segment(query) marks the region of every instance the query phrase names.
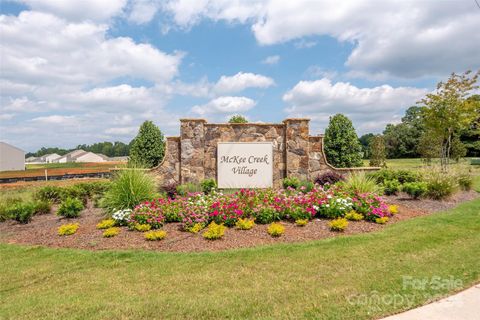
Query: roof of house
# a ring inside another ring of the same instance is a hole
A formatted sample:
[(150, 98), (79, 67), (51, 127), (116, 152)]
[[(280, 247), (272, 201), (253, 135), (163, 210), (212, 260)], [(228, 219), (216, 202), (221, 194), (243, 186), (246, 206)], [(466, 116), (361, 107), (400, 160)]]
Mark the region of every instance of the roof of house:
[(0, 141), (0, 146), (2, 146), (2, 145), (7, 147), (15, 149), (22, 152), (23, 153), (25, 153), (25, 151), (17, 147), (12, 145), (5, 142)]

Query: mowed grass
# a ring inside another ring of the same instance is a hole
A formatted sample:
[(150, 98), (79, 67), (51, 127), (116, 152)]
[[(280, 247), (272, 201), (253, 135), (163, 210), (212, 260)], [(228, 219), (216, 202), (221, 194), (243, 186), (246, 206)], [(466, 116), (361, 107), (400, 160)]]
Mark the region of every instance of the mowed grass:
[(411, 308), (452, 293), (460, 288), (426, 286), (425, 290), (416, 290), (410, 286), (404, 288), (403, 277), (429, 281), (434, 277), (445, 280), (452, 279), (461, 282), (461, 287), (468, 287), (480, 280), (480, 199), (461, 205), (453, 210), (389, 225), (379, 232), (353, 236), (346, 236), (298, 244), (282, 244), (256, 248), (213, 253), (168, 253), (137, 251), (116, 252), (112, 251), (98, 252), (0, 244), (0, 318), (5, 319), (329, 319), (372, 319)]
[[(403, 159), (387, 159), (386, 162), (388, 168), (395, 169), (417, 169), (421, 168), (426, 167), (424, 161), (420, 158), (407, 158)], [(465, 158), (460, 160), (460, 164), (466, 165), (470, 165), (473, 158)], [(432, 162), (433, 165), (439, 165), (439, 159), (434, 159)], [(369, 166), (369, 160), (363, 160), (365, 166)], [(476, 165), (471, 168), (478, 168), (480, 171), (480, 165)]]

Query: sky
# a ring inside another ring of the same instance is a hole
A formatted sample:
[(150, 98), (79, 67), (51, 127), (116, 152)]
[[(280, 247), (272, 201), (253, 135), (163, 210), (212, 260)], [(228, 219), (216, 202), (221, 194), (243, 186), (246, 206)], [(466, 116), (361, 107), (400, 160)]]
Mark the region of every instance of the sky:
[(323, 133), (332, 114), (343, 113), (351, 119), (359, 135), (369, 132), (381, 133), (387, 123), (398, 123), (406, 110), (452, 73), (480, 69), (480, 8), (475, 0), (424, 0), (420, 1), (362, 0), (343, 1), (329, 0), (264, 1), (256, 0), (77, 0), (0, 0), (0, 140), (32, 152), (43, 146), (74, 147), (79, 144), (106, 141), (131, 141), (143, 121), (152, 120), (167, 135), (178, 135), (180, 118), (203, 118), (210, 122), (225, 122), (232, 114), (243, 114), (252, 122), (280, 122), (287, 117), (306, 117), (311, 119), (310, 135)]

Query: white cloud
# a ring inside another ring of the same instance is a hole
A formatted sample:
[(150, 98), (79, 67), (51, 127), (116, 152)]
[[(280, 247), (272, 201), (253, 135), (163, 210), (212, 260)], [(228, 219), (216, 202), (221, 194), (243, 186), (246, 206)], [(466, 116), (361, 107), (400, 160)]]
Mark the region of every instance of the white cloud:
[(156, 82), (170, 81), (178, 72), (178, 67), (181, 61), (183, 53), (166, 54), (148, 44), (137, 44), (132, 39), (124, 37), (114, 38), (108, 38), (106, 34), (106, 26), (87, 22), (77, 23), (71, 23), (49, 14), (27, 11), (23, 11), (18, 17), (0, 15), (0, 30), (2, 34), (2, 77), (13, 83), (18, 83), (34, 85), (63, 83), (67, 85), (75, 85), (88, 83), (92, 84), (101, 83), (113, 78), (125, 76), (147, 79)]
[[(7, 120), (1, 131), (11, 141), (27, 150), (34, 150), (45, 144), (72, 147), (80, 143), (90, 143), (105, 139), (116, 139), (115, 132), (126, 138), (126, 131), (105, 131), (110, 128), (138, 127), (144, 120), (151, 119), (156, 121), (166, 133), (176, 130), (170, 122), (179, 117), (174, 113), (165, 111), (165, 105), (169, 101), (171, 93), (168, 88), (176, 79), (183, 54), (179, 52), (165, 53), (149, 44), (137, 43), (129, 37), (113, 37), (107, 34), (108, 29), (106, 25), (92, 21), (72, 22), (45, 12), (23, 11), (17, 16), (0, 15), (0, 30), (2, 37), (0, 56), (2, 71), (0, 83), (1, 113), (17, 115)], [(126, 84), (110, 85), (122, 78), (139, 80), (150, 84), (146, 86)]]
[(480, 59), (478, 59), (478, 43), (480, 43), (480, 27), (479, 10), (474, 1), (398, 1), (392, 0), (378, 1), (364, 0), (338, 1), (334, 0), (314, 1), (309, 0), (287, 1), (263, 1), (239, 0), (232, 2), (220, 0), (211, 0), (195, 1), (195, 5), (188, 6), (191, 2), (187, 0), (172, 0), (162, 8), (172, 15), (175, 23), (182, 27), (190, 27), (202, 19), (223, 20), (228, 22), (249, 23), (258, 42), (262, 45), (271, 45), (312, 36), (331, 36), (339, 41), (353, 44), (354, 49), (345, 63), (352, 71), (351, 75), (367, 77), (397, 77), (410, 78), (446, 75), (453, 71), (461, 71), (480, 68)]
[(280, 56), (278, 55), (267, 56), (264, 60), (262, 60), (263, 65), (264, 64), (273, 65), (278, 63), (280, 60)]
[(317, 45), (317, 42), (315, 41), (308, 41), (304, 39), (302, 39), (300, 40), (295, 42), (294, 45), (297, 49), (300, 49), (311, 48)]
[(135, 0), (131, 2), (131, 10), (128, 16), (128, 20), (138, 24), (145, 24), (151, 21), (155, 15), (155, 14), (159, 7), (158, 1), (150, 0)]
[(343, 113), (352, 118), (353, 122), (362, 123), (358, 127), (361, 131), (370, 130), (378, 131), (384, 128), (386, 123), (392, 122), (392, 117), (399, 117), (406, 108), (414, 104), (427, 93), (427, 89), (422, 89), (410, 87), (392, 87), (388, 85), (384, 85), (371, 88), (360, 88), (345, 82), (332, 83), (329, 79), (324, 78), (316, 81), (300, 81), (290, 90), (284, 94), (283, 99), (287, 105), (286, 112), (291, 116), (300, 117), (310, 117), (315, 120), (316, 125), (323, 127), (327, 125), (329, 116), (336, 113)]
[(79, 21), (87, 20), (92, 21), (104, 21), (121, 13), (123, 8), (127, 2), (127, 0), (110, 0), (106, 1), (92, 0), (83, 0), (79, 1), (65, 0), (18, 0), (36, 11), (54, 14), (54, 15), (68, 19), (68, 20)]
[(78, 122), (75, 116), (52, 115), (51, 115), (47, 116), (45, 116), (34, 118), (29, 121), (42, 124), (53, 125), (61, 125), (65, 126), (78, 125)]
[(199, 115), (214, 114), (227, 114), (234, 113), (243, 112), (247, 111), (251, 109), (256, 105), (255, 101), (251, 99), (246, 97), (230, 96), (222, 96), (214, 99), (203, 105), (197, 105), (192, 107), (191, 111)]
[(138, 127), (113, 127), (115, 128), (110, 128), (105, 130), (105, 133), (108, 134), (113, 135), (130, 136), (130, 137), (134, 136), (137, 131), (138, 131)]
[(275, 84), (274, 83), (273, 79), (259, 74), (247, 73), (240, 72), (232, 76), (223, 76), (218, 80), (213, 89), (214, 93), (220, 94), (233, 93), (240, 92), (248, 88), (267, 88)]
[(2, 113), (4, 114), (0, 114), (0, 120), (8, 120), (12, 119), (15, 115), (10, 113)]

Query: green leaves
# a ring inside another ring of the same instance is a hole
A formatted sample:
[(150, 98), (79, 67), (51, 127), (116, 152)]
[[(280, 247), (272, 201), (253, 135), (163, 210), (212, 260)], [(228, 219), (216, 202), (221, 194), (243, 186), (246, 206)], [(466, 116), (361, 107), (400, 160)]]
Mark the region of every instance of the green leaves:
[(355, 167), (362, 166), (361, 150), (362, 150), (361, 146), (351, 120), (342, 114), (337, 114), (330, 118), (330, 122), (325, 132), (325, 144), (324, 148), (328, 160), (330, 164), (336, 167)]
[(151, 168), (157, 166), (163, 158), (164, 154), (164, 138), (159, 128), (151, 121), (145, 121), (140, 128), (138, 134), (134, 140), (130, 152), (130, 160), (131, 162)]

